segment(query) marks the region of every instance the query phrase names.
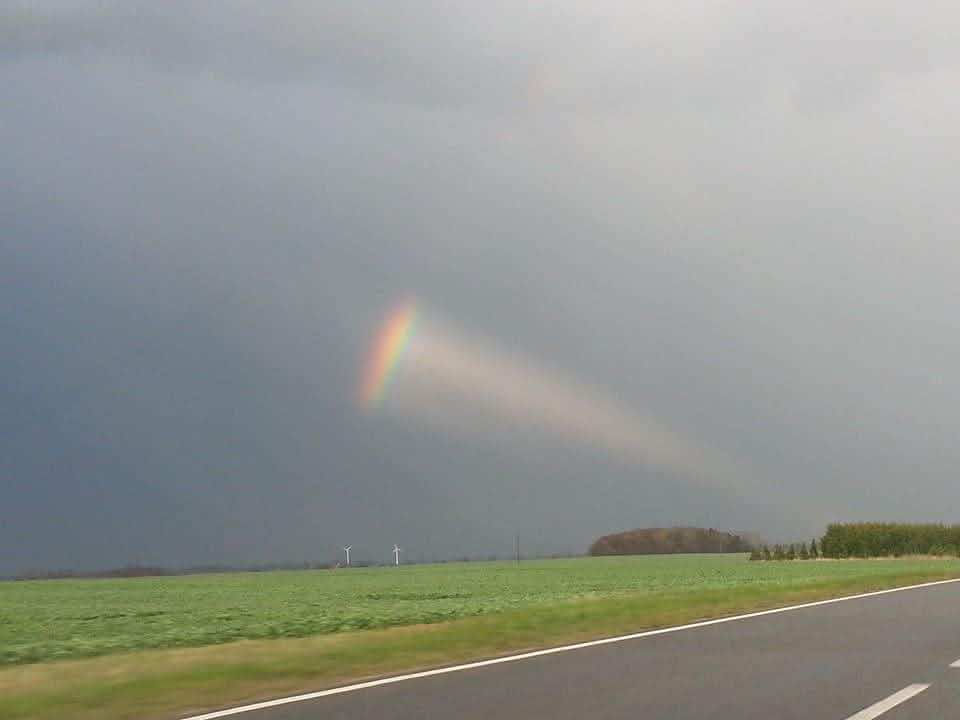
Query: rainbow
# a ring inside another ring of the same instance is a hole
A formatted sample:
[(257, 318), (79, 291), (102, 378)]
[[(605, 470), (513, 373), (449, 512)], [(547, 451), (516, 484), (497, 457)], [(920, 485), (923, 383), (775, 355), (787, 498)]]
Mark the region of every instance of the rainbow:
[(359, 405), (364, 408), (375, 408), (382, 400), (395, 370), (399, 363), (409, 342), (414, 329), (417, 315), (416, 302), (412, 299), (408, 299), (395, 306), (388, 315), (369, 354), (358, 392)]

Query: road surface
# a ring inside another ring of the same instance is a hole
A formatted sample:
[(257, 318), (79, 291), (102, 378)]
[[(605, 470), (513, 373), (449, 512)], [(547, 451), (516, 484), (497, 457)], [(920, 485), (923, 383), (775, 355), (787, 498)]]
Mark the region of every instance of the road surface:
[(704, 626), (388, 684), (236, 714), (237, 720), (408, 720), (428, 718), (492, 719), (611, 720), (650, 718), (674, 720), (787, 720), (791, 719), (886, 720), (960, 718), (960, 582), (901, 591)]

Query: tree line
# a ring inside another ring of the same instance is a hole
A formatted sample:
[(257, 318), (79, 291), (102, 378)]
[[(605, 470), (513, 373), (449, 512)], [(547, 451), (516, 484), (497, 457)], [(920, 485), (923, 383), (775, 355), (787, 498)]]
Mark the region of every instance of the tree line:
[(860, 557), (895, 557), (910, 555), (960, 556), (960, 525), (863, 522), (859, 523), (837, 523), (829, 525), (821, 543), (824, 557), (835, 558)]
[(800, 543), (756, 546), (752, 549), (750, 559), (755, 561), (829, 558), (834, 559), (849, 558), (896, 557), (915, 555), (923, 555), (943, 557), (960, 557), (960, 525), (861, 522), (857, 523), (835, 523), (828, 525), (826, 532), (818, 544), (815, 538), (810, 544)]
[(821, 557), (821, 550), (817, 543), (816, 538), (808, 545), (804, 543), (778, 544), (772, 546), (764, 545), (752, 548), (749, 560), (756, 561), (810, 560)]
[(593, 556), (618, 555), (633, 555), (687, 553), (729, 553), (748, 552), (751, 544), (739, 535), (710, 528), (680, 527), (670, 528), (641, 528), (604, 536), (596, 540), (589, 549), (589, 554)]

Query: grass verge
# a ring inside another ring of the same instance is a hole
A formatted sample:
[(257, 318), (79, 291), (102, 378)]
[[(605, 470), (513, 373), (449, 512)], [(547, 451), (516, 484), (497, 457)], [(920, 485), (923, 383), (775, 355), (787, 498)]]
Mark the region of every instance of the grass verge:
[(0, 717), (4, 720), (48, 720), (67, 717), (77, 720), (123, 720), (135, 718), (176, 718), (214, 708), (292, 693), (320, 689), (360, 679), (500, 655), (508, 653), (810, 601), (949, 578), (960, 577), (960, 569), (950, 563), (939, 569), (906, 569), (900, 576), (831, 579), (798, 587), (762, 585), (572, 601), (437, 624), (295, 639), (246, 641), (201, 648), (142, 651), (91, 659), (15, 666), (0, 670)]

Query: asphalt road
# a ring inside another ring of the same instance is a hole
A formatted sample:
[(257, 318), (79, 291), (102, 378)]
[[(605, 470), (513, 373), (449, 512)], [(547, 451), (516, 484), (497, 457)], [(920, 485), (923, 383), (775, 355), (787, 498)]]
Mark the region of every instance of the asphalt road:
[(243, 720), (407, 720), (429, 718), (480, 720), (528, 718), (610, 720), (654, 718), (677, 720), (811, 719), (864, 720), (878, 716), (888, 720), (960, 718), (960, 669), (949, 666), (960, 658), (960, 587), (960, 583), (911, 590), (758, 617), (401, 682), (236, 715)]

